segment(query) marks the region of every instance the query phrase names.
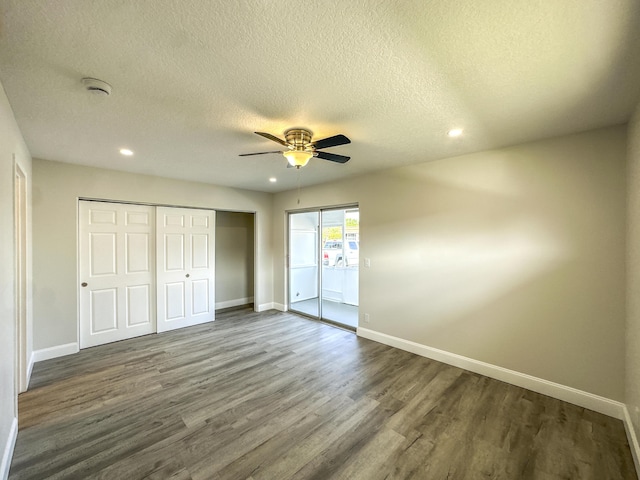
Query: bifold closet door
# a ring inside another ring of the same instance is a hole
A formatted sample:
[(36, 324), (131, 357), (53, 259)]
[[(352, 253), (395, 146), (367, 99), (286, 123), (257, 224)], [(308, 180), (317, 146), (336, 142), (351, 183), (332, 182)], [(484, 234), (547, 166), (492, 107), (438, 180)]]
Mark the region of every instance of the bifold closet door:
[(85, 348), (156, 332), (155, 289), (155, 245), (154, 208), (149, 206), (87, 201), (79, 201), (79, 249), (80, 348)]
[(157, 278), (157, 331), (161, 332), (213, 321), (215, 313), (214, 286), (214, 242), (215, 212), (208, 210), (162, 207), (156, 207), (157, 254), (156, 252)]

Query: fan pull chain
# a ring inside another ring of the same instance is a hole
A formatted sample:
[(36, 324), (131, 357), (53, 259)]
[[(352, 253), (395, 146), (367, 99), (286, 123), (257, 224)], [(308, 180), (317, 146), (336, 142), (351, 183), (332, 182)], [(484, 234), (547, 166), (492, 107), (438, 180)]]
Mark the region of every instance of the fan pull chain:
[(297, 200), (297, 204), (300, 205), (300, 187), (301, 189), (300, 183), (301, 185), (300, 178), (301, 174), (300, 170), (301, 170), (298, 166), (297, 171), (297, 196), (298, 196)]

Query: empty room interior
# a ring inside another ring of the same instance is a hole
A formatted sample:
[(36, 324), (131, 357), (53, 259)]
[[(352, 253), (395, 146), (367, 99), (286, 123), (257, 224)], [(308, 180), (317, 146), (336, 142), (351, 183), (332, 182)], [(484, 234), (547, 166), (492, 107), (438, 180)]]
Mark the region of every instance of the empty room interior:
[(153, 2), (4, 0), (0, 12), (0, 479), (86, 478), (121, 479), (637, 479), (640, 468), (640, 3), (636, 0), (338, 2), (159, 0)]

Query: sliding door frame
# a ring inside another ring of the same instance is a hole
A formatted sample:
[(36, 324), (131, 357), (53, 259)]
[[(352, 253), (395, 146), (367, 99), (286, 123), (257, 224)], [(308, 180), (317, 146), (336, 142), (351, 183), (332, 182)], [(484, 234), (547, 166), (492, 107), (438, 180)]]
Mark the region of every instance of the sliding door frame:
[[(301, 315), (353, 331), (356, 331), (350, 327), (329, 319), (323, 317), (322, 305), (323, 301), (322, 288), (322, 282), (323, 278), (322, 269), (322, 244), (323, 212), (337, 210), (346, 210), (359, 209), (359, 203), (348, 203), (348, 204), (317, 207), (295, 210), (286, 210), (286, 226), (287, 230), (286, 235), (286, 277), (285, 293), (286, 295), (287, 309)], [(291, 278), (290, 274), (291, 270), (291, 216), (296, 214), (318, 212), (318, 221), (316, 239), (318, 258), (317, 257), (318, 267), (317, 279), (318, 285), (318, 317), (291, 308)]]

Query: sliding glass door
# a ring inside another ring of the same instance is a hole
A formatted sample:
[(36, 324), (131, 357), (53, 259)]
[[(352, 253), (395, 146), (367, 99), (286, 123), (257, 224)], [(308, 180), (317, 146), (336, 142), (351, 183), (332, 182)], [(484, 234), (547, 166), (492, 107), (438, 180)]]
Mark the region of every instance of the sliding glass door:
[(289, 309), (303, 314), (355, 329), (358, 323), (359, 225), (359, 212), (357, 207), (319, 210), (289, 214)]
[(319, 211), (310, 212), (294, 213), (289, 215), (289, 299), (290, 309), (314, 317), (320, 318), (319, 291), (319, 250), (318, 246), (319, 238), (318, 234), (319, 228)]

